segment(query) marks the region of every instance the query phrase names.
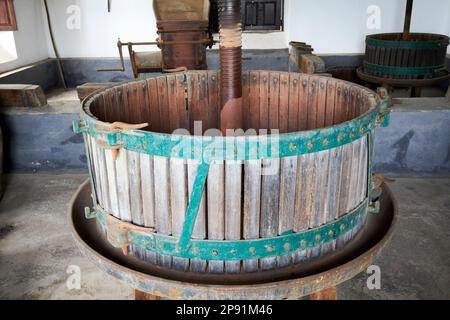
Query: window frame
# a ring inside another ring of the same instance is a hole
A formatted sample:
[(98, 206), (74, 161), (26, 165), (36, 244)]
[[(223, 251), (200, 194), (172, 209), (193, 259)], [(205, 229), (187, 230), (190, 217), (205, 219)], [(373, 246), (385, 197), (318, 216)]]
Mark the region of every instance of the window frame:
[(7, 17), (8, 23), (4, 24), (0, 24), (0, 31), (17, 31), (18, 29), (17, 25), (17, 21), (14, 8), (14, 0), (0, 0), (0, 2), (2, 2), (5, 4), (7, 12), (5, 14), (6, 19)]
[[(262, 32), (266, 33), (284, 31), (284, 20), (285, 0), (241, 0), (242, 14), (242, 26), (243, 32), (249, 32), (247, 33), (258, 32)], [(271, 1), (279, 2), (280, 4), (277, 9), (277, 20), (275, 24), (276, 25), (260, 26), (257, 25), (253, 26), (245, 26), (246, 2), (269, 2)], [(213, 11), (213, 8), (217, 8), (217, 4), (218, 0), (210, 0), (210, 7), (209, 22), (210, 28), (212, 33), (218, 33), (218, 13)]]

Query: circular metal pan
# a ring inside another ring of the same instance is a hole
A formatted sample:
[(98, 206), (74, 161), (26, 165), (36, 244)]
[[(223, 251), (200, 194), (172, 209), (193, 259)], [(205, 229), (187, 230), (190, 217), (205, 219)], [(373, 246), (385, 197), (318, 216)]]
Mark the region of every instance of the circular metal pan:
[(374, 258), (391, 238), (396, 220), (397, 205), (389, 188), (383, 184), (383, 192), (380, 200), (381, 204), (381, 209), (379, 213), (370, 215), (365, 225), (358, 235), (341, 250), (323, 257), (290, 267), (244, 275), (220, 275), (207, 273), (203, 274), (170, 270), (144, 262), (131, 256), (123, 256), (122, 250), (114, 248), (109, 244), (99, 228), (95, 220), (86, 220), (84, 216), (84, 208), (91, 205), (90, 186), (87, 180), (78, 190), (71, 202), (69, 209), (69, 221), (74, 238), (80, 250), (103, 271), (125, 282), (137, 290), (165, 298), (178, 299), (297, 299), (318, 291), (335, 286), (354, 277), (361, 272), (366, 270)]
[(357, 74), (360, 79), (364, 81), (376, 84), (382, 85), (384, 84), (392, 86), (403, 87), (424, 87), (436, 85), (446, 80), (450, 79), (450, 72), (446, 70), (442, 71), (442, 75), (432, 78), (426, 79), (396, 79), (376, 76), (368, 74), (364, 72), (362, 67), (357, 68)]

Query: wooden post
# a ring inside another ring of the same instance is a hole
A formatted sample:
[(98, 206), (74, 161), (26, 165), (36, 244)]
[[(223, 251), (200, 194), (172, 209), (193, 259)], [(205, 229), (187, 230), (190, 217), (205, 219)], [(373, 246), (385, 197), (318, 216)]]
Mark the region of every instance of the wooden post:
[(407, 0), (406, 10), (405, 14), (404, 27), (402, 38), (402, 40), (407, 41), (409, 38), (411, 21), (413, 4), (413, 0)]

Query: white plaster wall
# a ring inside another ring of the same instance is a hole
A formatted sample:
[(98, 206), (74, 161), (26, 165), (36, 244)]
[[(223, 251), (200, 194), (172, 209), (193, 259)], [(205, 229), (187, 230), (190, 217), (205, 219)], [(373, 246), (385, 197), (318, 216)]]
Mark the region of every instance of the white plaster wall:
[[(348, 54), (364, 52), (364, 39), (367, 34), (385, 32), (401, 31), (403, 26), (403, 17), (406, 0), (285, 0), (285, 32), (245, 33), (243, 37), (243, 48), (248, 49), (264, 49), (287, 48), (290, 40), (305, 41), (312, 45), (318, 54)], [(119, 36), (124, 41), (152, 41), (157, 38), (155, 20), (151, 0), (112, 0), (112, 11), (107, 13), (107, 0), (48, 0), (57, 45), (61, 56), (66, 58), (75, 57), (117, 57), (116, 41)], [(15, 0), (16, 13), (20, 30), (14, 33), (19, 58), (12, 62), (0, 64), (0, 72), (54, 56), (47, 30), (46, 19), (41, 0)], [(431, 32), (450, 35), (450, 0), (415, 0), (414, 5), (412, 31)], [(381, 10), (381, 28), (377, 30), (368, 30), (366, 23), (368, 16), (366, 10), (369, 5), (378, 5)], [(71, 29), (66, 26), (71, 14), (66, 11), (72, 5), (80, 7), (80, 28)], [(156, 50), (153, 46), (141, 50)]]
[[(317, 0), (313, 1), (301, 0), (287, 0), (289, 8), (286, 12), (288, 23), (287, 31), (289, 40), (298, 40), (305, 41), (313, 46), (317, 54), (347, 54), (364, 52), (365, 42), (365, 36), (369, 34), (388, 32), (402, 32), (406, 0)], [(450, 35), (450, 0), (414, 0), (411, 31), (435, 33)], [(371, 5), (377, 5), (380, 9), (380, 29), (367, 29), (368, 14), (366, 9)]]

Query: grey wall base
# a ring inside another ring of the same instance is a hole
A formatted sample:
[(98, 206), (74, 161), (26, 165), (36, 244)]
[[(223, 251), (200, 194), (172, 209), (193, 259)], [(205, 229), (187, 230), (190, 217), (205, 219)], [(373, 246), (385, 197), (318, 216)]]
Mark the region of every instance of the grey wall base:
[[(390, 127), (377, 129), (375, 143), (375, 170), (380, 173), (397, 175), (402, 174), (421, 174), (444, 175), (450, 174), (450, 102), (443, 98), (424, 98), (420, 99), (401, 99), (402, 104), (395, 107), (391, 115)], [(29, 172), (63, 170), (86, 170), (86, 160), (82, 136), (72, 133), (72, 121), (78, 118), (77, 111), (67, 113), (23, 112), (4, 112), (1, 118), (4, 132), (5, 146), (5, 158), (6, 170), (11, 172)], [(77, 102), (73, 109), (80, 108)]]
[(375, 171), (383, 173), (408, 174), (414, 173), (445, 174), (450, 174), (450, 100), (443, 98), (415, 98), (411, 99), (398, 99), (402, 103), (394, 108), (389, 127), (377, 129), (375, 140)]

